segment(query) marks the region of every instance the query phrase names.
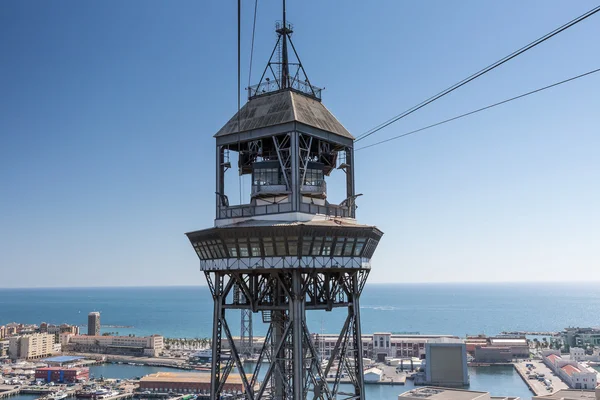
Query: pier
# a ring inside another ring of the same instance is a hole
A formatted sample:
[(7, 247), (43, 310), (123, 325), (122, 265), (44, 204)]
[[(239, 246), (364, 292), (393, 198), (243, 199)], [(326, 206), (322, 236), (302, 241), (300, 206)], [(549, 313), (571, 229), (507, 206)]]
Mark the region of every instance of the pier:
[(0, 387), (0, 399), (7, 397), (14, 396), (20, 394), (21, 391), (20, 388), (18, 388), (10, 387), (13, 389), (4, 390), (8, 388), (4, 388), (4, 389)]
[[(554, 375), (550, 369), (540, 361), (522, 361), (513, 364), (515, 369), (529, 388), (534, 394), (536, 396), (550, 394), (562, 389), (569, 389), (566, 383), (563, 382), (558, 376)], [(551, 381), (551, 386), (547, 387), (543, 382), (537, 379), (529, 379), (527, 364), (531, 364), (535, 367), (534, 371), (538, 373), (543, 373), (546, 378)]]

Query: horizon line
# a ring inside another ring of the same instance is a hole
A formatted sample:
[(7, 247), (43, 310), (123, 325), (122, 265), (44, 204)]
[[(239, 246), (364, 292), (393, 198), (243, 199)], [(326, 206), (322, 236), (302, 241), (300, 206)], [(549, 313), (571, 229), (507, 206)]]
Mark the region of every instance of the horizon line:
[[(366, 285), (483, 285), (498, 284), (496, 285), (509, 284), (523, 285), (530, 284), (588, 284), (588, 285), (600, 283), (600, 280), (588, 281), (575, 280), (569, 281), (553, 281), (550, 280), (546, 281), (458, 281), (443, 281), (387, 282), (366, 282)], [(111, 286), (107, 285), (97, 286), (40, 286), (18, 287), (0, 287), (0, 290), (46, 289), (119, 289), (162, 288), (205, 288), (209, 286), (205, 284), (193, 285), (176, 284), (170, 285), (119, 285)]]

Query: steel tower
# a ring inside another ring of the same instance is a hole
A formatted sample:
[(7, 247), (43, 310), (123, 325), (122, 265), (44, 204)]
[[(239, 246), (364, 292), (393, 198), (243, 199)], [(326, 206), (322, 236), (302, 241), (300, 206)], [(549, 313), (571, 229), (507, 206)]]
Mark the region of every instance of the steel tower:
[[(200, 268), (205, 274), (214, 302), (210, 400), (219, 399), (227, 377), (235, 366), (240, 373), (246, 399), (322, 399), (347, 398), (364, 399), (364, 388), (359, 299), (371, 267), (370, 261), (383, 233), (375, 227), (358, 224), (355, 219), (355, 193), (353, 144), (354, 138), (321, 102), (321, 90), (310, 83), (291, 40), (292, 28), (285, 20), (285, 10), (283, 22), (277, 25), (277, 43), (259, 83), (248, 89), (248, 101), (216, 135), (216, 220), (213, 228), (186, 233), (200, 260)], [(229, 310), (240, 310), (244, 313), (259, 313), (268, 328), (255, 368), (247, 372), (241, 358), (243, 343), (232, 336), (226, 317)], [(333, 307), (347, 309), (346, 318), (329, 360), (322, 362), (308, 331), (305, 312), (315, 310), (332, 311)], [(225, 174), (231, 167), (229, 155), (234, 151), (238, 156), (238, 173), (251, 176), (250, 204), (230, 205), (225, 192)], [(345, 176), (345, 200), (338, 204), (328, 203), (326, 179), (334, 171)], [(353, 393), (343, 393), (338, 390), (342, 373), (347, 374), (354, 388)], [(288, 44), (293, 51), (293, 62), (288, 57)], [(329, 385), (324, 383), (329, 375), (334, 375)], [(262, 368), (265, 377), (258, 379)]]

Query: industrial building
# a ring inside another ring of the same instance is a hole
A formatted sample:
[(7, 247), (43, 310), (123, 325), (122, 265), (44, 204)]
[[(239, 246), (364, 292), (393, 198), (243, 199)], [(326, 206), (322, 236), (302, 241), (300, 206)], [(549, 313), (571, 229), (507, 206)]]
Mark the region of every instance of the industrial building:
[(87, 332), (88, 336), (99, 336), (100, 334), (100, 327), (101, 329), (100, 320), (100, 313), (98, 312), (90, 312), (88, 315), (88, 321)]
[(492, 363), (507, 363), (517, 359), (525, 359), (530, 357), (529, 346), (527, 340), (524, 336), (512, 337), (502, 336), (485, 338), (485, 343), (481, 343), (484, 337), (480, 336), (476, 338), (467, 338), (467, 349), (474, 349), (473, 353), (475, 362)]
[(66, 383), (74, 383), (89, 380), (89, 368), (75, 368), (53, 367), (45, 367), (35, 369), (35, 376), (36, 380), (44, 380), (45, 382)]
[(556, 350), (544, 350), (542, 353), (543, 362), (568, 385), (571, 389), (595, 389), (597, 384), (597, 375), (596, 371), (574, 360), (567, 360), (562, 358), (560, 352)]
[(9, 337), (9, 357), (14, 360), (21, 359), (25, 359), (30, 360), (43, 358), (54, 354), (57, 349), (54, 345), (54, 335), (43, 333), (36, 333), (38, 334), (33, 334)]
[(467, 386), (469, 383), (469, 376), (468, 371), (466, 345), (458, 340), (453, 343), (448, 340), (439, 342), (431, 342), (426, 344), (425, 384), (429, 385), (455, 387)]
[(487, 392), (466, 390), (446, 388), (436, 387), (423, 387), (419, 388), (416, 388), (403, 393), (398, 396), (398, 400), (520, 400), (519, 397), (492, 396)]
[[(144, 391), (149, 391), (155, 393), (167, 393), (171, 392), (180, 393), (207, 393), (210, 389), (211, 374), (207, 373), (187, 372), (160, 372), (142, 377), (139, 383), (139, 390)], [(235, 393), (244, 392), (244, 386), (241, 377), (236, 374), (232, 374), (227, 377), (223, 387), (223, 391)]]
[(139, 356), (149, 356), (153, 357), (157, 356), (163, 351), (164, 347), (163, 337), (159, 335), (155, 335), (144, 337), (120, 336), (97, 336), (81, 335), (61, 334), (60, 338), (62, 346), (66, 350), (77, 352), (85, 352), (107, 354), (132, 355)]

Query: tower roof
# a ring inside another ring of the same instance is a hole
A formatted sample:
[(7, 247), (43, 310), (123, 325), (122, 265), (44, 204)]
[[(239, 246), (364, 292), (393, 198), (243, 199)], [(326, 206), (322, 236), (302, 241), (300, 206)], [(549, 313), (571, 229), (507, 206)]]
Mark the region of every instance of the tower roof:
[(279, 90), (252, 98), (239, 111), (239, 123), (240, 127), (238, 131), (238, 112), (213, 136), (217, 138), (262, 128), (274, 126), (290, 122), (297, 122), (349, 139), (355, 139), (346, 129), (321, 102), (311, 97), (302, 94), (292, 89)]

